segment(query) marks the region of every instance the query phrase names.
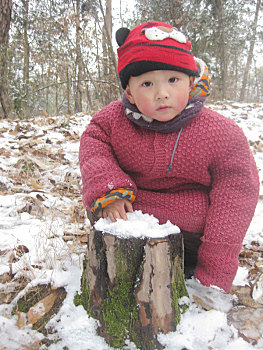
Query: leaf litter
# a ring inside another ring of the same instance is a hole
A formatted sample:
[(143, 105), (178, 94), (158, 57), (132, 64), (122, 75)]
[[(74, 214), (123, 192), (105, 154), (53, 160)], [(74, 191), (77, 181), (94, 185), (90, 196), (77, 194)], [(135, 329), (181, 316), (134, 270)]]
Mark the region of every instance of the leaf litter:
[[(70, 350), (110, 349), (103, 339), (96, 334), (97, 321), (88, 317), (82, 306), (75, 307), (73, 303), (74, 296), (80, 289), (80, 281), (89, 225), (81, 199), (81, 180), (78, 161), (79, 138), (91, 119), (90, 115), (78, 114), (73, 116), (58, 116), (50, 117), (46, 115), (27, 120), (0, 120), (0, 317), (0, 348), (12, 350), (17, 349), (60, 349), (64, 347)], [(256, 212), (245, 239), (240, 255), (240, 264), (231, 293), (236, 294), (237, 304), (227, 314), (214, 310), (206, 311), (202, 300), (196, 304), (192, 302), (176, 331), (158, 337), (166, 350), (183, 349), (203, 350), (208, 349), (263, 349), (263, 232), (262, 223), (263, 203), (262, 186)], [(261, 185), (263, 180), (262, 174), (263, 154), (263, 104), (220, 103), (209, 107), (235, 120), (245, 133), (255, 157), (259, 170)], [(127, 343), (127, 349), (136, 349), (135, 344)]]

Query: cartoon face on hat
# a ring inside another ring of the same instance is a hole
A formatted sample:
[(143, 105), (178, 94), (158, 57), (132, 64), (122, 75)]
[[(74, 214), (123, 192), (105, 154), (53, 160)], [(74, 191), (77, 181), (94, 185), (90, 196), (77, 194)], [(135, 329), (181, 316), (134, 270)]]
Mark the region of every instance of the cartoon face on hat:
[(191, 51), (191, 43), (186, 39), (185, 35), (170, 25), (165, 23), (156, 21), (157, 22), (148, 22), (136, 27), (132, 30), (125, 28), (120, 28), (116, 33), (116, 40), (119, 46), (118, 51), (118, 65), (117, 69), (124, 90), (128, 83), (130, 76), (137, 76), (144, 73), (155, 70), (174, 70), (186, 73), (191, 76), (198, 76), (198, 69)]
[(141, 31), (143, 32), (148, 40), (150, 40), (155, 41), (153, 40), (160, 41), (169, 38), (173, 39), (181, 43), (185, 43), (188, 41), (187, 40), (184, 34), (179, 31), (175, 28), (171, 28), (162, 26), (156, 26), (158, 27), (146, 28)]

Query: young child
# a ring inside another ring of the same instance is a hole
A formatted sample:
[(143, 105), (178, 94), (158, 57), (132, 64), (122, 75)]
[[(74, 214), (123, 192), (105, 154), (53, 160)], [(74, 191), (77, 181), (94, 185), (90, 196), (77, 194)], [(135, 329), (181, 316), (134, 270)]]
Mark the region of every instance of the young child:
[(214, 285), (229, 293), (238, 267), (238, 258), (243, 239), (253, 216), (258, 197), (259, 185), (257, 169), (247, 141), (241, 129), (231, 120), (204, 107), (205, 98), (209, 95), (208, 71), (203, 61), (194, 58), (191, 52), (191, 45), (184, 35), (171, 26), (161, 22), (149, 22), (136, 27), (130, 31), (126, 28), (119, 29), (116, 34), (118, 49), (118, 72), (124, 91), (123, 100), (112, 102), (95, 115), (81, 138), (79, 158), (83, 184), (83, 203), (97, 217), (108, 217), (113, 221), (119, 218), (127, 220), (126, 212), (137, 210), (151, 214), (158, 218), (161, 224), (169, 220), (183, 231), (185, 245), (186, 263), (193, 264), (197, 263), (194, 276), (205, 286)]

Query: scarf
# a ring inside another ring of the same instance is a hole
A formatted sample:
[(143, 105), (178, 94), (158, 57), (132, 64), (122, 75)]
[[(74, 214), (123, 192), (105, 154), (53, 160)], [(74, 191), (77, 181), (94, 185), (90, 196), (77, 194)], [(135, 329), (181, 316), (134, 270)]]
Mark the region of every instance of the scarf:
[(166, 122), (161, 122), (153, 119), (144, 115), (140, 112), (135, 104), (131, 104), (127, 98), (124, 93), (122, 101), (126, 116), (134, 123), (139, 126), (146, 129), (156, 131), (162, 133), (169, 133), (180, 130), (187, 124), (191, 122), (199, 113), (203, 107), (206, 97), (201, 97), (199, 96), (190, 98), (187, 105), (183, 111), (172, 119)]

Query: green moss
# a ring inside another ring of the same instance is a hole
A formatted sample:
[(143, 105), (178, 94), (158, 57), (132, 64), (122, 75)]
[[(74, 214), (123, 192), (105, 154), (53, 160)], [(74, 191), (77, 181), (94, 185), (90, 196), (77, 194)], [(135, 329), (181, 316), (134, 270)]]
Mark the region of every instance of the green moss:
[(177, 267), (174, 282), (171, 287), (172, 295), (172, 304), (175, 310), (175, 322), (177, 326), (180, 322), (180, 313), (185, 313), (188, 308), (188, 306), (187, 305), (183, 305), (179, 308), (178, 300), (184, 296), (189, 296), (186, 288), (183, 276), (183, 272), (178, 266), (178, 264), (176, 264)]
[(13, 310), (13, 313), (17, 312), (15, 311), (23, 312), (25, 313), (29, 311), (29, 309), (35, 305), (42, 297), (42, 290), (47, 287), (45, 286), (37, 286), (36, 288), (28, 293), (17, 301), (16, 309)]
[(178, 296), (177, 291), (176, 280), (175, 280), (171, 287), (172, 295), (172, 304), (175, 311), (175, 321), (176, 325), (178, 325), (180, 321), (180, 311), (178, 303)]
[(133, 285), (135, 268), (131, 263), (133, 259), (130, 260), (130, 256), (123, 256), (123, 252), (120, 248), (115, 254), (116, 260), (117, 276), (115, 279), (115, 284), (113, 288), (108, 290), (108, 292), (102, 306), (103, 314), (103, 319), (105, 323), (105, 329), (110, 338), (109, 344), (115, 348), (122, 348), (125, 344), (126, 339), (128, 338), (136, 343), (136, 334), (133, 334), (132, 329), (132, 325), (139, 320), (138, 311), (136, 307), (136, 302), (133, 293), (134, 286)]
[(74, 305), (77, 306), (82, 305), (87, 312), (89, 316), (93, 317), (93, 308), (91, 304), (91, 301), (90, 292), (86, 277), (85, 272), (83, 272), (82, 276), (82, 280), (81, 284), (82, 286), (82, 290), (80, 294), (77, 292), (74, 298)]
[[(121, 349), (125, 344), (127, 338), (135, 342), (137, 335), (132, 330), (132, 325), (139, 320), (135, 299), (133, 295), (133, 282), (135, 279), (134, 274), (135, 268), (131, 263), (133, 260), (129, 254), (126, 255), (120, 248), (115, 254), (117, 275), (114, 282), (114, 287), (108, 287), (106, 296), (101, 306), (104, 328), (106, 334), (105, 339), (112, 347)], [(86, 268), (84, 262), (84, 271), (82, 275), (81, 289), (81, 293), (77, 292), (74, 298), (74, 304), (77, 306), (82, 305), (87, 312), (89, 316), (94, 317), (96, 316), (91, 303), (91, 296), (85, 272)]]
[(138, 318), (135, 300), (132, 300), (130, 293), (131, 287), (131, 283), (124, 276), (120, 276), (116, 283), (117, 284), (112, 290), (108, 290), (107, 298), (106, 296), (102, 307), (103, 311), (103, 319), (105, 323), (105, 329), (107, 333), (111, 338), (110, 345), (115, 348), (122, 348), (125, 344), (125, 339), (132, 337), (130, 333), (132, 323), (134, 318)]

